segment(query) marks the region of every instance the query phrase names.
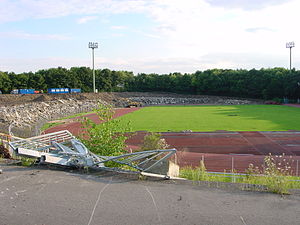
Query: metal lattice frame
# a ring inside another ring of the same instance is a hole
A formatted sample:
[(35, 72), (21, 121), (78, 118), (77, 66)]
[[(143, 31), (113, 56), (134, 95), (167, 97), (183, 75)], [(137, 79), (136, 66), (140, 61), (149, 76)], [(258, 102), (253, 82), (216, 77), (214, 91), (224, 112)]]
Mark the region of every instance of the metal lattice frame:
[(86, 166), (94, 168), (106, 168), (105, 163), (112, 162), (128, 166), (142, 172), (150, 170), (160, 165), (174, 154), (176, 153), (176, 149), (161, 149), (130, 153), (117, 156), (99, 156), (89, 151), (84, 144), (77, 139), (76, 139), (68, 130), (61, 131), (25, 139), (20, 139), (9, 143), (13, 150), (18, 154), (36, 158), (43, 163), (48, 163), (66, 166)]

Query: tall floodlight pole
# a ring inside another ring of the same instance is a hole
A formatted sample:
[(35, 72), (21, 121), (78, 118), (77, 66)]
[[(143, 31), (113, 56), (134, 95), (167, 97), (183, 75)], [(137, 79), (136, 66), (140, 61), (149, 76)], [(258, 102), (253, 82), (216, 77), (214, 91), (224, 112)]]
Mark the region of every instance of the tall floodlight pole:
[(295, 43), (293, 42), (287, 42), (286, 44), (286, 48), (289, 48), (290, 50), (290, 71), (292, 68), (292, 48), (295, 47)]
[(92, 49), (92, 58), (93, 74), (93, 92), (96, 93), (95, 77), (94, 62), (94, 49), (97, 48), (98, 48), (98, 43), (96, 42), (89, 42), (89, 43), (88, 47)]

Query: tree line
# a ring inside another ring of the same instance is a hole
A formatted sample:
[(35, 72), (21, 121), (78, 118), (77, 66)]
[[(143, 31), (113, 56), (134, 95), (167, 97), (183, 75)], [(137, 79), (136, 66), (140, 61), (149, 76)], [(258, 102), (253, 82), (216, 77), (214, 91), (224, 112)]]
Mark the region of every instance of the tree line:
[[(0, 72), (0, 90), (4, 93), (10, 93), (11, 90), (16, 89), (33, 89), (47, 91), (48, 88), (80, 88), (84, 92), (93, 92), (93, 74), (91, 69), (87, 67), (73, 67), (69, 69), (59, 67), (57, 68), (52, 68), (38, 71), (34, 73), (32, 72), (16, 74), (12, 72)], [(134, 76), (132, 72), (122, 71), (112, 71), (108, 69), (101, 70), (95, 70), (96, 88), (100, 91), (121, 91), (125, 88), (123, 86)]]
[[(96, 88), (100, 91), (136, 91), (145, 92), (158, 91), (179, 93), (186, 94), (194, 94), (228, 96), (265, 99), (281, 98), (286, 97), (292, 99), (296, 99), (300, 98), (300, 71), (293, 69), (291, 71), (283, 68), (257, 69), (246, 70), (240, 69), (235, 70), (229, 69), (213, 69), (187, 74), (178, 73), (162, 74), (146, 74), (142, 73), (135, 75), (131, 72), (125, 71), (117, 71), (106, 69), (100, 70), (95, 70), (96, 84)], [(83, 92), (92, 92), (93, 86), (92, 70), (87, 67), (75, 67), (68, 69), (59, 67), (44, 70), (40, 70), (34, 73), (32, 72), (16, 74), (12, 72), (0, 72), (0, 90), (4, 93), (9, 93), (12, 89), (31, 88), (45, 91), (49, 88), (58, 88), (62, 87), (77, 88), (81, 88)]]

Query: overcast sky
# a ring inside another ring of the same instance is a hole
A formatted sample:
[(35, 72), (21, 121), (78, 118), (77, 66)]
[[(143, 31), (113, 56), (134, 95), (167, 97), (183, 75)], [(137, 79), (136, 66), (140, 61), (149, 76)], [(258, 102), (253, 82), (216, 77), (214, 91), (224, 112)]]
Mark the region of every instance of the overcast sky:
[(293, 59), (293, 67), (300, 68), (300, 36), (299, 22), (300, 18), (300, 0), (294, 0), (62, 0), (0, 0), (0, 71), (26, 72), (60, 66), (68, 68), (75, 66), (91, 66), (91, 51), (88, 47), (88, 41), (95, 41), (99, 43), (99, 49), (95, 50), (95, 64), (98, 69), (108, 68), (114, 70), (127, 70), (136, 73), (148, 73), (190, 72), (214, 68), (249, 69), (256, 68), (289, 67), (289, 50), (285, 47), (286, 42), (295, 41), (295, 47), (292, 51)]

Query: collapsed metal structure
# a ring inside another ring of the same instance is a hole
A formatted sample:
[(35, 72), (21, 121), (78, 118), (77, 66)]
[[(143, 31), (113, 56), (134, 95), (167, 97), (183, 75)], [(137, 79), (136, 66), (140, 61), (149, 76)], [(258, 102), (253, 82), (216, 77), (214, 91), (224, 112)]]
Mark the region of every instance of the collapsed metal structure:
[(112, 168), (105, 166), (110, 162), (125, 165), (138, 171), (143, 172), (153, 172), (153, 168), (158, 168), (163, 166), (164, 162), (174, 154), (176, 153), (176, 149), (169, 149), (153, 150), (129, 153), (116, 156), (100, 156), (95, 154), (88, 150), (86, 146), (79, 140), (71, 134), (68, 130), (61, 131), (24, 139), (20, 138), (15, 138), (10, 141), (9, 144), (15, 154), (23, 156), (32, 157), (37, 159), (39, 163), (46, 163), (64, 166), (110, 169)]

